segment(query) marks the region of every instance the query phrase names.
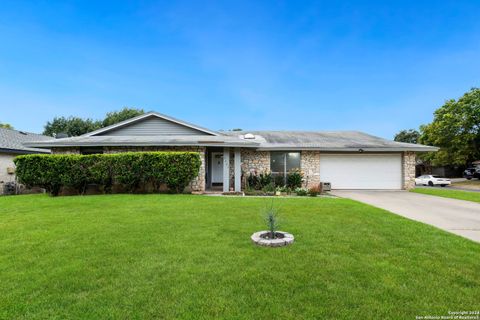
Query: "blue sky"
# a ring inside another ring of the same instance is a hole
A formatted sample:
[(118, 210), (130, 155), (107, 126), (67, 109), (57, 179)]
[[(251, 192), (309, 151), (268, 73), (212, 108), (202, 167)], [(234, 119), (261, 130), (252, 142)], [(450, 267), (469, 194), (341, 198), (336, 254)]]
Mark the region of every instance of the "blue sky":
[(128, 106), (158, 111), (213, 129), (226, 129), (359, 130), (389, 138), (401, 129), (412, 128), (431, 121), (433, 111), (447, 99), (457, 98), (472, 87), (480, 87), (480, 1), (472, 1), (127, 1), (50, 1), (2, 1), (0, 16), (0, 122), (9, 122), (17, 129), (40, 132), (45, 122), (56, 116), (78, 115), (83, 117), (102, 118), (106, 112)]

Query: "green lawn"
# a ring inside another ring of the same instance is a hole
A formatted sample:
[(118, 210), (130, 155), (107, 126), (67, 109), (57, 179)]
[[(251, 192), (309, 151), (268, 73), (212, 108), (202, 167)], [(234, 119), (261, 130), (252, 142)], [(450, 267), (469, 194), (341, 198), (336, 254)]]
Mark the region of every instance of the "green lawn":
[(480, 202), (480, 192), (469, 191), (455, 190), (449, 189), (427, 188), (415, 188), (410, 191), (413, 192), (437, 196), (449, 198), (464, 200), (476, 202)]
[(171, 318), (194, 319), (310, 319), (314, 318), (347, 319), (414, 319), (416, 315), (440, 315), (452, 310), (480, 310), (480, 245), (465, 239), (351, 200), (327, 198), (277, 199), (275, 203), (281, 210), (281, 229), (293, 233), (297, 240), (292, 246), (281, 248), (264, 248), (251, 245), (249, 237), (255, 231), (264, 229), (261, 211), (271, 200), (259, 198), (244, 198), (174, 195), (124, 195), (51, 198), (45, 195), (0, 197), (0, 319), (75, 319), (148, 319)]
[(451, 185), (456, 186), (471, 189), (476, 190), (480, 190), (480, 180), (476, 179), (471, 179), (473, 180), (469, 180), (463, 181), (455, 182)]

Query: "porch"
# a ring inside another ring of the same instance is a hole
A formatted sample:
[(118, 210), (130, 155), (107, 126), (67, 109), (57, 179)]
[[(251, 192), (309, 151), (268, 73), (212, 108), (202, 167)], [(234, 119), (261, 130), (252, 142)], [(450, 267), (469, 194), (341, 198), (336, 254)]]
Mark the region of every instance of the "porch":
[(241, 162), (242, 164), (241, 148), (219, 147), (207, 147), (205, 154), (205, 162), (206, 192), (228, 192), (230, 191), (241, 192), (242, 178)]

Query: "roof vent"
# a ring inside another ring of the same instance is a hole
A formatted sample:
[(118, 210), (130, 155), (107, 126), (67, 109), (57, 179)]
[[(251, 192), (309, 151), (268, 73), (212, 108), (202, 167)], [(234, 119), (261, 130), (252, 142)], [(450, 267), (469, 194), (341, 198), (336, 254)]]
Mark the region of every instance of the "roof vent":
[(251, 133), (248, 133), (244, 135), (244, 139), (255, 139), (255, 135)]

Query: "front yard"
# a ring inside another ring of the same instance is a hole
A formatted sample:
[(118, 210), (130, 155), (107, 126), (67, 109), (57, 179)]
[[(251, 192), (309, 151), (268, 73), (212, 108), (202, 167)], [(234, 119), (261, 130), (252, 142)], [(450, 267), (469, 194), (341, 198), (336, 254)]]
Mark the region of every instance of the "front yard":
[(264, 248), (251, 245), (249, 237), (253, 232), (264, 229), (261, 211), (271, 200), (256, 198), (239, 198), (174, 195), (123, 195), (53, 198), (43, 195), (0, 197), (0, 318), (83, 318), (87, 319), (130, 318), (159, 318), (208, 319), (212, 318), (273, 319), (349, 318), (354, 319), (414, 319), (416, 315), (441, 315), (451, 311), (480, 309), (480, 245), (436, 229), (351, 200), (319, 198), (274, 199), (281, 211), (281, 229), (293, 233), (296, 238), (292, 246), (280, 248)]
[(458, 190), (450, 189), (428, 188), (415, 188), (410, 191), (413, 192), (430, 195), (443, 197), (456, 199), (476, 202), (480, 202), (480, 192)]

